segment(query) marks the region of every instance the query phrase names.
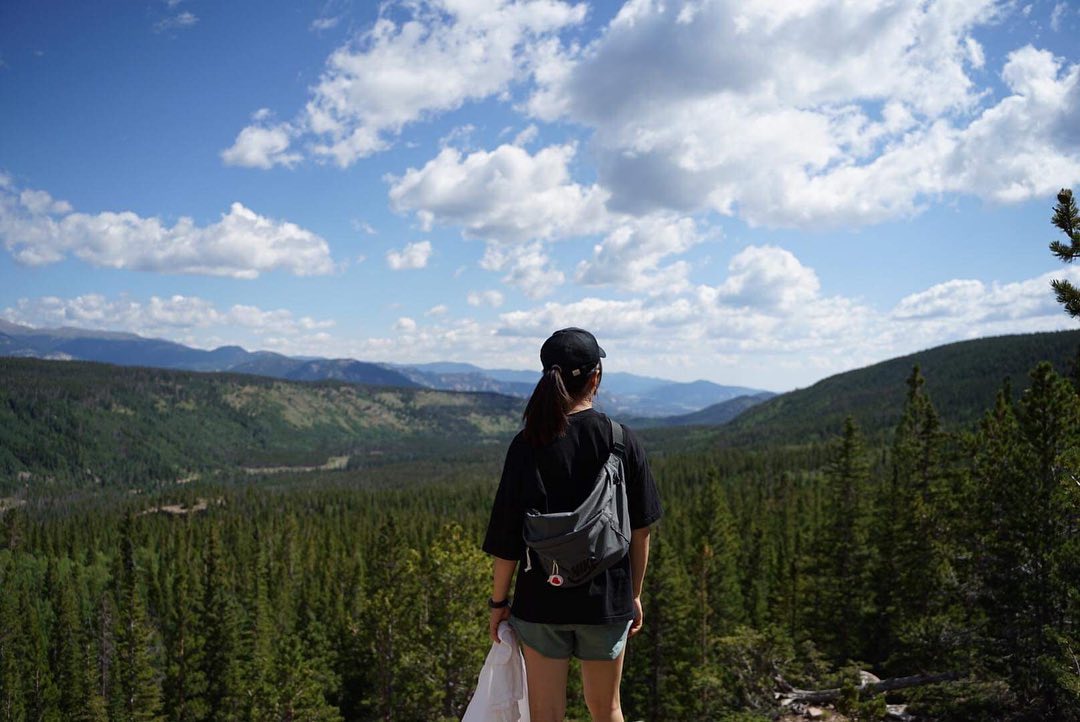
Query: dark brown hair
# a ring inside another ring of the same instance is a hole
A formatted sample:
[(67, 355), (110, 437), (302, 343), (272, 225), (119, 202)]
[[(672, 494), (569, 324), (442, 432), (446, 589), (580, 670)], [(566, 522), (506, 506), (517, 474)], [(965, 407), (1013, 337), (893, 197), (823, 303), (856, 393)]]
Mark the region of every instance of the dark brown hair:
[(594, 374), (602, 379), (602, 368), (599, 362), (590, 370), (577, 376), (564, 377), (561, 367), (554, 365), (545, 370), (533, 391), (523, 413), (524, 427), (523, 433), (525, 440), (535, 447), (547, 445), (565, 433), (568, 423), (568, 414), (575, 404), (581, 401), (590, 385)]

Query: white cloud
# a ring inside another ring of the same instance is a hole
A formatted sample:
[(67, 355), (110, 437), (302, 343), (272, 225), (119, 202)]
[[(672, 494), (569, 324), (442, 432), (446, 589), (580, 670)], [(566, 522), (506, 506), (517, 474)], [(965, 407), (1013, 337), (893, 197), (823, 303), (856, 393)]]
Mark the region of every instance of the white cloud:
[(1061, 23), (1069, 9), (1068, 4), (1064, 2), (1058, 2), (1054, 7), (1051, 13), (1050, 20), (1051, 29), (1055, 32), (1060, 32), (1062, 26)]
[(535, 124), (531, 124), (515, 135), (512, 144), (516, 146), (525, 146), (533, 142), (538, 136), (538, 129)]
[(476, 126), (472, 124), (466, 124), (461, 126), (456, 126), (438, 140), (438, 146), (443, 147), (450, 145), (458, 147), (467, 147), (471, 142), (471, 137), (476, 131)]
[(756, 225), (808, 227), (873, 223), (917, 213), (927, 201), (946, 193), (963, 193), (1008, 203), (1031, 198), (1080, 180), (1080, 93), (1077, 66), (1068, 67), (1045, 51), (1025, 47), (1010, 55), (1001, 73), (1012, 95), (995, 100), (987, 89), (978, 88), (968, 73), (987, 61), (972, 32), (996, 20), (1008, 7), (993, 0), (905, 0), (884, 4), (823, 0), (813, 3), (737, 2), (733, 0), (689, 0), (659, 3), (634, 0), (625, 4), (601, 35), (578, 53), (551, 45), (528, 108), (537, 118), (570, 120), (593, 128), (591, 149), (611, 211), (640, 215), (663, 209), (687, 214), (707, 210), (737, 215)]
[(485, 291), (472, 291), (467, 294), (467, 303), (471, 306), (478, 307), (485, 306), (493, 308), (497, 308), (503, 304), (504, 298), (503, 294), (496, 290), (487, 290)]
[(415, 331), (417, 327), (416, 321), (408, 317), (399, 317), (394, 325), (394, 330), (407, 333)]
[(421, 241), (407, 244), (401, 251), (392, 250), (386, 253), (387, 264), (393, 270), (414, 270), (426, 267), (432, 252), (431, 242)]
[(341, 16), (333, 16), (331, 17), (319, 17), (313, 20), (310, 25), (310, 29), (314, 32), (320, 32), (331, 29), (337, 26), (341, 20)]
[(1028, 280), (1003, 284), (994, 282), (988, 284), (975, 279), (957, 279), (938, 284), (926, 290), (909, 295), (902, 299), (891, 312), (892, 318), (904, 323), (919, 321), (938, 323), (954, 329), (974, 324), (983, 333), (1001, 323), (1056, 317), (1064, 314), (1049, 285), (1052, 279), (1065, 278), (1075, 283), (1080, 282), (1080, 268), (1066, 267), (1060, 271), (1050, 272)]
[(564, 274), (551, 266), (545, 242), (605, 232), (609, 235), (596, 247), (593, 258), (578, 265), (577, 280), (587, 285), (614, 286), (631, 292), (672, 293), (687, 289), (689, 265), (684, 261), (663, 262), (671, 256), (683, 253), (701, 239), (692, 220), (659, 213), (640, 218), (608, 212), (605, 206), (607, 194), (597, 186), (583, 186), (570, 179), (570, 165), (577, 151), (574, 145), (549, 146), (531, 154), (516, 144), (504, 144), (491, 151), (478, 151), (464, 155), (456, 148), (445, 148), (421, 168), (410, 168), (400, 178), (390, 178), (390, 199), (396, 211), (413, 211), (425, 230), (437, 225), (457, 225), (466, 236), (489, 241), (481, 267), (491, 271), (509, 271), (502, 280), (539, 299), (565, 280)]
[(974, 68), (982, 68), (985, 64), (985, 55), (981, 44), (973, 38), (969, 36), (964, 39), (965, 49), (967, 53), (968, 60)]
[(432, 317), (444, 316), (449, 311), (448, 307), (444, 304), (437, 304), (429, 309), (425, 312), (425, 316)]
[(500, 335), (544, 338), (557, 329), (572, 326), (584, 327), (605, 338), (624, 338), (648, 331), (655, 317), (656, 310), (640, 299), (617, 300), (587, 297), (570, 303), (549, 302), (540, 307), (507, 312), (500, 315), (498, 330)]
[(378, 233), (376, 229), (368, 222), (358, 219), (352, 219), (350, 222), (351, 227), (358, 232), (362, 232), (367, 235), (377, 235)]
[(423, 222), (460, 226), (467, 236), (502, 242), (515, 242), (558, 238), (597, 231), (605, 221), (604, 193), (595, 186), (585, 187), (571, 181), (568, 166), (576, 151), (573, 145), (549, 146), (532, 155), (521, 147), (507, 144), (490, 151), (477, 151), (464, 157), (457, 149), (448, 146), (420, 169), (410, 168), (399, 178), (390, 178), (390, 199), (396, 211), (415, 211)]
[(226, 165), (262, 168), (267, 170), (275, 165), (291, 167), (301, 160), (300, 154), (288, 152), (295, 131), (290, 125), (283, 123), (268, 126), (264, 122), (271, 117), (270, 111), (264, 108), (253, 114), (253, 119), (257, 124), (246, 127), (239, 133), (233, 145), (221, 152), (221, 158)]
[[(15, 305), (4, 309), (0, 315), (12, 322), (38, 327), (66, 326), (137, 333), (141, 335), (173, 337), (196, 330), (217, 329), (248, 331), (260, 336), (271, 334), (293, 337), (333, 327), (334, 320), (318, 320), (308, 316), (297, 317), (287, 309), (266, 310), (250, 305), (238, 304), (223, 310), (218, 309), (212, 301), (195, 296), (174, 295), (169, 297), (152, 296), (144, 302), (124, 296), (111, 299), (101, 294), (85, 294), (72, 298), (49, 296), (34, 298), (20, 298)], [(187, 336), (193, 340), (199, 336)]]
[(67, 202), (53, 200), (46, 191), (19, 190), (10, 184), (0, 188), (0, 241), (20, 264), (38, 266), (57, 262), (71, 255), (93, 265), (112, 268), (169, 273), (200, 274), (251, 279), (271, 270), (283, 270), (300, 276), (332, 273), (336, 270), (325, 239), (290, 222), (274, 220), (257, 214), (239, 203), (234, 203), (218, 222), (199, 227), (191, 218), (181, 217), (171, 228), (157, 218), (144, 218), (130, 211), (89, 214), (74, 212)]
[(652, 294), (673, 294), (685, 291), (689, 286), (688, 274), (691, 266), (683, 260), (661, 266), (662, 261), (669, 256), (683, 253), (702, 240), (693, 219), (651, 216), (638, 219), (625, 219), (595, 247), (592, 259), (580, 262), (577, 269), (576, 281), (586, 285), (602, 286), (609, 285), (632, 292)]
[(519, 289), (531, 298), (539, 298), (548, 295), (565, 280), (564, 274), (552, 265), (550, 259), (539, 242), (521, 245), (502, 245), (489, 243), (480, 264), (487, 271), (505, 272), (502, 281)]
[[(557, 0), (418, 0), (387, 6), (372, 28), (333, 52), (297, 123), (311, 140), (311, 153), (344, 166), (388, 147), (405, 125), (423, 118), (455, 109), (468, 102), (504, 93), (514, 81), (529, 77), (536, 48), (564, 28), (583, 22), (586, 4), (571, 5)], [(391, 7), (403, 16), (398, 22), (386, 9)]]
[(893, 309), (878, 309), (854, 299), (822, 294), (816, 273), (783, 248), (751, 246), (740, 251), (730, 264), (728, 276), (715, 286), (702, 285), (679, 297), (652, 296), (618, 300), (589, 297), (567, 303), (550, 302), (534, 307), (501, 313), (496, 330), (498, 337), (538, 343), (555, 329), (576, 324), (594, 331), (609, 353), (608, 363), (629, 363), (635, 372), (682, 378), (727, 376), (726, 381), (766, 387), (810, 383), (824, 376), (953, 341), (995, 335), (1071, 328), (1070, 321), (1055, 301), (1048, 280), (1063, 277), (1080, 284), (1080, 269), (1069, 268), (1011, 284), (958, 280), (945, 282), (903, 299)]
[(198, 17), (188, 11), (184, 11), (174, 15), (169, 16), (154, 24), (153, 28), (155, 33), (160, 33), (168, 30), (185, 29), (192, 27), (198, 22)]
[(1080, 180), (1080, 64), (1065, 69), (1051, 53), (1026, 46), (1010, 54), (1002, 72), (1002, 77), (1013, 94), (985, 112), (956, 136), (955, 143), (944, 159), (941, 184), (947, 189), (959, 191), (970, 189), (1001, 202), (1017, 202), (1044, 195), (1052, 197), (1058, 188)]
[(729, 276), (716, 290), (718, 301), (738, 307), (747, 306), (762, 309), (784, 311), (792, 309), (816, 298), (821, 286), (814, 270), (803, 265), (789, 250), (771, 246), (748, 246), (733, 257), (729, 264)]

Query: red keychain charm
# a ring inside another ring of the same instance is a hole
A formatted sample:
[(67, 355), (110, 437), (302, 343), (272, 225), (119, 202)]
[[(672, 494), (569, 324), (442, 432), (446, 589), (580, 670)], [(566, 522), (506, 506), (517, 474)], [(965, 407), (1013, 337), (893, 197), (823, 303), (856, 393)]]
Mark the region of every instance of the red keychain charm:
[(556, 587), (560, 587), (564, 583), (564, 579), (559, 573), (557, 562), (552, 561), (552, 570), (547, 580), (549, 584)]

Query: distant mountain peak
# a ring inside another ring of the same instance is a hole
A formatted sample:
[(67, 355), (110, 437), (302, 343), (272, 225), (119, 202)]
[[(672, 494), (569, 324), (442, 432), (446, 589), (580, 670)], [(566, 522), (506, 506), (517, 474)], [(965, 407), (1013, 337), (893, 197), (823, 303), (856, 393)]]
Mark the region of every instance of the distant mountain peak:
[[(439, 390), (490, 392), (521, 398), (531, 394), (540, 375), (538, 370), (485, 369), (470, 363), (444, 361), (418, 364), (380, 363), (347, 358), (325, 358), (305, 356), (289, 356), (269, 351), (248, 351), (237, 345), (224, 345), (208, 351), (161, 339), (148, 339), (135, 334), (70, 328), (30, 328), (4, 322), (13, 341), (0, 345), (0, 354), (48, 358), (66, 358), (116, 364), (205, 371), (223, 371), (305, 381), (335, 379), (360, 384), (403, 387), (424, 387)], [(657, 417), (695, 412), (707, 406), (761, 390), (721, 385), (702, 380), (686, 383), (622, 372), (607, 372), (601, 390), (604, 408), (614, 414), (624, 416)]]
[(34, 328), (17, 324), (1, 319), (0, 320), (0, 332), (13, 335), (21, 335), (34, 332)]

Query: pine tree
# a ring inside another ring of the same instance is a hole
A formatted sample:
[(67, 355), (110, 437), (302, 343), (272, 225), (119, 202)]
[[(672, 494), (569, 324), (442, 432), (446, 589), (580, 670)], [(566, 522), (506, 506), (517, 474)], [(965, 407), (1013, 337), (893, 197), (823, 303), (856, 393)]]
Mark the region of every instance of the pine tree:
[(760, 514), (751, 519), (748, 531), (744, 538), (741, 569), (743, 595), (748, 624), (755, 628), (763, 628), (768, 624), (770, 615), (769, 610), (770, 578), (776, 566), (776, 553), (775, 546), (767, 532), (767, 520)]
[(24, 677), (27, 714), (28, 719), (46, 722), (56, 722), (60, 719), (59, 702), (60, 693), (55, 683), (49, 659), (49, 641), (45, 626), (48, 606), (31, 597), (28, 589), (24, 587), (25, 593), (20, 598), (20, 614), (27, 622), (25, 633), (25, 655), (23, 662), (25, 669)]
[(1017, 705), (1043, 719), (1080, 720), (1080, 672), (1076, 672), (1074, 651), (1080, 648), (1080, 638), (1073, 623), (1080, 611), (1080, 566), (1077, 562), (1080, 502), (1080, 400), (1067, 383), (1055, 374), (1049, 364), (1041, 364), (1033, 373), (1031, 386), (1015, 409), (1003, 392), (994, 410), (983, 421), (977, 441), (972, 473), (974, 502), (980, 529), (975, 547), (976, 596), (981, 614), (978, 662), (992, 674), (1006, 678), (1018, 698)]
[[(719, 475), (715, 468), (709, 468), (691, 513), (690, 526), (693, 536), (693, 552), (690, 558), (690, 569), (697, 592), (697, 612), (698, 624), (696, 648), (699, 669), (706, 670), (712, 666), (713, 646), (716, 640), (727, 635), (742, 621), (744, 614), (739, 578), (738, 562), (740, 553), (738, 537)], [(712, 677), (705, 675), (697, 680), (701, 712), (708, 717), (714, 710), (719, 693)]]
[(28, 682), (25, 678), (26, 641), (25, 636), (26, 621), (21, 612), (20, 598), (25, 595), (25, 582), (17, 577), (13, 564), (4, 569), (0, 567), (0, 578), (4, 591), (0, 596), (0, 719), (20, 722), (25, 719), (27, 711), (25, 701), (26, 689)]
[(217, 529), (211, 528), (205, 555), (205, 580), (202, 628), (207, 639), (203, 661), (203, 673), (207, 682), (206, 699), (209, 718), (223, 722), (232, 722), (241, 719), (243, 706), (240, 631), (241, 623)]
[(768, 624), (777, 625), (793, 638), (799, 627), (800, 596), (805, 586), (804, 575), (807, 560), (804, 548), (805, 527), (811, 525), (811, 510), (807, 509), (798, 490), (794, 474), (787, 470), (780, 474), (776, 490), (769, 502), (768, 520), (775, 553), (767, 581), (768, 597)]
[(814, 642), (837, 664), (861, 658), (863, 651), (863, 633), (872, 608), (872, 601), (869, 575), (871, 568), (868, 509), (865, 502), (868, 485), (869, 467), (862, 439), (851, 416), (846, 418), (843, 435), (833, 450), (826, 474), (825, 508), (823, 526), (816, 545), (810, 583), (815, 592), (813, 605), (807, 612)]
[(54, 630), (52, 665), (56, 672), (56, 682), (60, 693), (59, 708), (63, 719), (77, 720), (83, 712), (87, 694), (86, 681), (86, 670), (87, 664), (84, 653), (83, 632), (75, 589), (70, 574), (62, 574), (54, 568), (54, 604), (57, 611), (57, 618)]
[(253, 718), (279, 720), (283, 722), (337, 722), (342, 719), (337, 710), (326, 703), (319, 678), (319, 672), (303, 652), (303, 642), (296, 633), (285, 635), (275, 653), (273, 688), (273, 704), (270, 716)]
[[(95, 639), (93, 649), (95, 655), (93, 667), (93, 681), (94, 697), (99, 707), (111, 718), (119, 717), (118, 692), (119, 686), (116, 682), (116, 671), (117, 657), (115, 625), (116, 613), (116, 604), (110, 589), (106, 588), (100, 591), (95, 611)], [(116, 714), (109, 714), (115, 710)]]
[(372, 562), (368, 594), (369, 601), (367, 623), (373, 627), (372, 659), (375, 663), (374, 676), (378, 717), (385, 720), (400, 719), (421, 719), (430, 716), (430, 701), (439, 697), (438, 681), (425, 675), (426, 640), (430, 639), (426, 592), (420, 580), (418, 552), (406, 544), (392, 516), (380, 526), (377, 544), (380, 552)]
[[(1062, 231), (1068, 239), (1067, 243), (1056, 240), (1051, 242), (1050, 249), (1055, 256), (1064, 262), (1069, 263), (1080, 257), (1080, 215), (1071, 189), (1061, 189), (1057, 196), (1057, 201), (1051, 221), (1053, 225)], [(1058, 302), (1062, 304), (1069, 315), (1080, 319), (1080, 291), (1067, 280), (1053, 280), (1051, 284)]]
[(245, 671), (244, 689), (247, 708), (247, 717), (252, 720), (269, 719), (277, 703), (277, 690), (275, 686), (275, 648), (282, 630), (276, 628), (274, 612), (271, 606), (268, 587), (269, 579), (269, 561), (262, 544), (259, 544), (255, 565), (255, 593), (249, 622), (245, 630), (244, 646), (250, 655)]
[(649, 564), (643, 587), (644, 624), (639, 635), (628, 641), (624, 663), (623, 700), (627, 719), (669, 720), (701, 719), (698, 714), (700, 694), (694, 694), (704, 685), (717, 686), (704, 676), (711, 672), (696, 665), (696, 655), (687, 654), (699, 644), (696, 621), (700, 613), (693, 595), (694, 585), (665, 530), (677, 528), (669, 522), (668, 526), (655, 529), (651, 534)]
[(123, 719), (135, 721), (159, 719), (161, 700), (160, 679), (156, 669), (156, 648), (155, 631), (149, 623), (138, 570), (136, 566), (133, 532), (133, 516), (129, 511), (121, 530), (121, 574), (117, 582), (117, 596), (119, 600), (117, 641), (118, 659), (117, 680), (122, 700)]
[(876, 523), (887, 531), (879, 537), (877, 556), (882, 562), (875, 573), (874, 590), (879, 628), (875, 658), (891, 657), (896, 668), (932, 667), (945, 663), (951, 650), (950, 607), (956, 602), (955, 575), (950, 562), (949, 538), (942, 509), (949, 504), (945, 500), (944, 437), (937, 414), (924, 389), (925, 379), (916, 365), (907, 381), (908, 391), (906, 404), (895, 434), (891, 458), (891, 481), (886, 495), (880, 498)]
[(182, 534), (171, 584), (171, 607), (165, 634), (167, 660), (163, 689), (165, 705), (170, 719), (179, 722), (194, 722), (205, 719), (208, 711), (205, 697), (207, 682), (202, 666), (206, 640), (200, 627), (202, 592), (198, 575), (192, 573), (193, 561), (186, 542), (187, 536)]
[(373, 700), (369, 694), (370, 666), (373, 645), (371, 628), (367, 621), (366, 609), (368, 602), (365, 592), (366, 587), (363, 560), (357, 554), (349, 562), (349, 572), (345, 575), (348, 581), (344, 588), (346, 604), (344, 627), (339, 640), (339, 670), (342, 680), (342, 692), (341, 709), (347, 719), (366, 719), (372, 716)]
[(490, 583), (491, 560), (470, 540), (466, 539), (461, 525), (453, 524), (444, 527), (429, 552), (424, 574), (435, 613), (431, 615), (431, 629), (433, 644), (430, 648), (435, 675), (440, 681), (441, 702), (439, 706), (442, 717), (460, 719), (469, 703), (478, 672), (483, 664), (486, 651), (487, 612), (485, 602), (485, 592)]
[(1016, 531), (1025, 554), (1028, 595), (1034, 667), (1033, 692), (1047, 718), (1066, 720), (1080, 720), (1080, 673), (1075, 666), (1080, 637), (1075, 625), (1080, 615), (1080, 568), (1074, 555), (1077, 549), (1076, 537), (1080, 520), (1080, 430), (1080, 401), (1067, 382), (1056, 374), (1049, 363), (1042, 363), (1032, 373), (1032, 384), (1021, 400), (1017, 416), (1023, 442), (1021, 460), (1027, 480), (1026, 526)]
[[(85, 701), (80, 711), (70, 719), (78, 722), (108, 722), (108, 712), (104, 686), (107, 675), (108, 664), (100, 650), (99, 644), (111, 649), (111, 618), (107, 614), (102, 620), (101, 609), (92, 607), (87, 612), (91, 613), (91, 618), (84, 618), (83, 625), (87, 632), (83, 639), (83, 680), (82, 687), (85, 691)], [(94, 625), (95, 621), (107, 623), (110, 632), (107, 638)], [(99, 613), (97, 620), (92, 616), (95, 612)], [(80, 581), (79, 576), (75, 576), (73, 582)], [(83, 587), (76, 585), (77, 590)]]

